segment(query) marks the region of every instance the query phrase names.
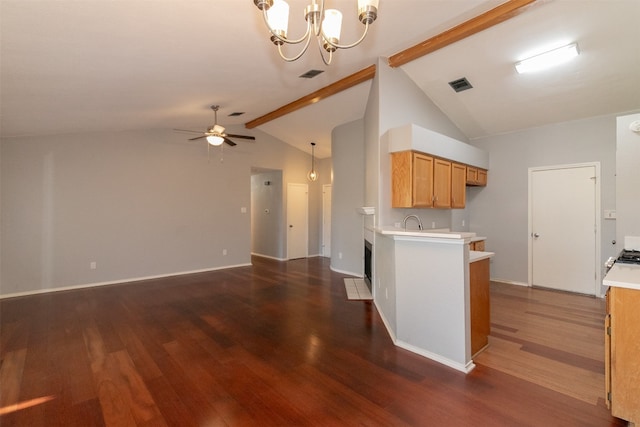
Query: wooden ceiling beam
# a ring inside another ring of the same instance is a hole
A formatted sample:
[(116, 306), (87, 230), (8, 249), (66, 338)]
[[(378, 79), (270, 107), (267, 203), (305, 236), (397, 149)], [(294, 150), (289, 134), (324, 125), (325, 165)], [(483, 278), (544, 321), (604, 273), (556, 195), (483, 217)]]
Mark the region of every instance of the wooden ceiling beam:
[(375, 64), (370, 66), (316, 91), (262, 116), (246, 123), (244, 127), (251, 129), (300, 109), (308, 106), (361, 83), (371, 79), (375, 76), (376, 68)]
[(398, 67), (425, 55), (447, 46), (516, 16), (523, 12), (525, 8), (538, 0), (509, 0), (504, 3), (484, 13), (462, 23), (433, 37), (389, 57), (388, 62), (391, 67)]
[[(523, 12), (525, 8), (538, 0), (507, 0), (506, 2), (484, 13), (462, 23), (433, 37), (389, 57), (388, 63), (392, 67), (397, 67), (482, 31), (518, 15)], [(372, 65), (368, 67), (314, 92), (253, 120), (246, 123), (244, 127), (251, 129), (288, 114), (299, 109), (306, 107), (365, 81), (371, 79), (375, 76), (376, 66)]]

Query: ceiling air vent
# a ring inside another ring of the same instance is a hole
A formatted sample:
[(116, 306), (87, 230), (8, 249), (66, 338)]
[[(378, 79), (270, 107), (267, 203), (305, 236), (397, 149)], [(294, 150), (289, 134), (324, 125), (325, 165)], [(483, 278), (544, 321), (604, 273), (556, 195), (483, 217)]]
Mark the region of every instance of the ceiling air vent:
[(234, 117), (239, 116), (245, 114), (245, 112), (234, 112), (228, 115), (230, 117)]
[(301, 78), (309, 78), (307, 79), (313, 78), (318, 75), (324, 72), (323, 70), (318, 70), (312, 69), (299, 76)]
[(455, 80), (448, 83), (454, 90), (455, 92), (459, 92), (470, 89), (473, 87), (466, 78), (461, 78), (456, 80)]

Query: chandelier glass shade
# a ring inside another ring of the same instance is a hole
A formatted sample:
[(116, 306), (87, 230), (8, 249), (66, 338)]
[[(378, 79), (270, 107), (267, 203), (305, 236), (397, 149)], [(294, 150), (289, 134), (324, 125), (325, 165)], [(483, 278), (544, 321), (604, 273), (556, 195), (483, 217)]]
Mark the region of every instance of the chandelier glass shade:
[(317, 180), (318, 176), (317, 172), (315, 170), (315, 157), (314, 153), (315, 145), (317, 145), (313, 142), (311, 142), (312, 150), (312, 159), (311, 168), (307, 175), (308, 180), (313, 182)]
[[(254, 0), (254, 4), (263, 12), (264, 21), (271, 35), (270, 39), (278, 48), (278, 52), (283, 60), (290, 62), (296, 61), (305, 53), (313, 36), (317, 38), (320, 54), (324, 63), (329, 66), (333, 57), (333, 53), (338, 49), (346, 49), (354, 47), (361, 43), (367, 35), (369, 25), (376, 21), (379, 0), (357, 0), (357, 13), (358, 19), (365, 27), (361, 37), (356, 41), (350, 44), (340, 44), (342, 17), (342, 13), (335, 9), (325, 9), (325, 0), (314, 0), (305, 8), (304, 15), (307, 24), (305, 33), (299, 39), (290, 38), (288, 34), (289, 6), (284, 0)], [(284, 54), (282, 48), (283, 44), (298, 44), (305, 43), (298, 54), (290, 57)], [(326, 57), (324, 51), (328, 53)]]

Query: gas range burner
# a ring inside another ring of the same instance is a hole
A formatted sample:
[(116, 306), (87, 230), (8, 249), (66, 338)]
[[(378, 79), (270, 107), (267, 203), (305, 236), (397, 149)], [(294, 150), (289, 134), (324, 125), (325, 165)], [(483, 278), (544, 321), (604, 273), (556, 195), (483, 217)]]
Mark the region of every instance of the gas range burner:
[(636, 250), (623, 250), (620, 254), (616, 260), (616, 262), (620, 263), (631, 264), (640, 264), (640, 251)]

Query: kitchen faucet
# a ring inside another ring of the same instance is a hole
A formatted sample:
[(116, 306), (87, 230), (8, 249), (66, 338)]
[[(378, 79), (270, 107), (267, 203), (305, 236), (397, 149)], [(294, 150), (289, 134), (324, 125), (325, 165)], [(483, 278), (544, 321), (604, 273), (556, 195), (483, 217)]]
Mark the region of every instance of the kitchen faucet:
[(423, 227), (420, 218), (416, 215), (412, 214), (406, 216), (403, 221), (403, 225), (406, 232), (406, 224), (408, 219), (411, 218), (415, 219), (418, 223), (418, 228), (419, 230), (423, 230)]

